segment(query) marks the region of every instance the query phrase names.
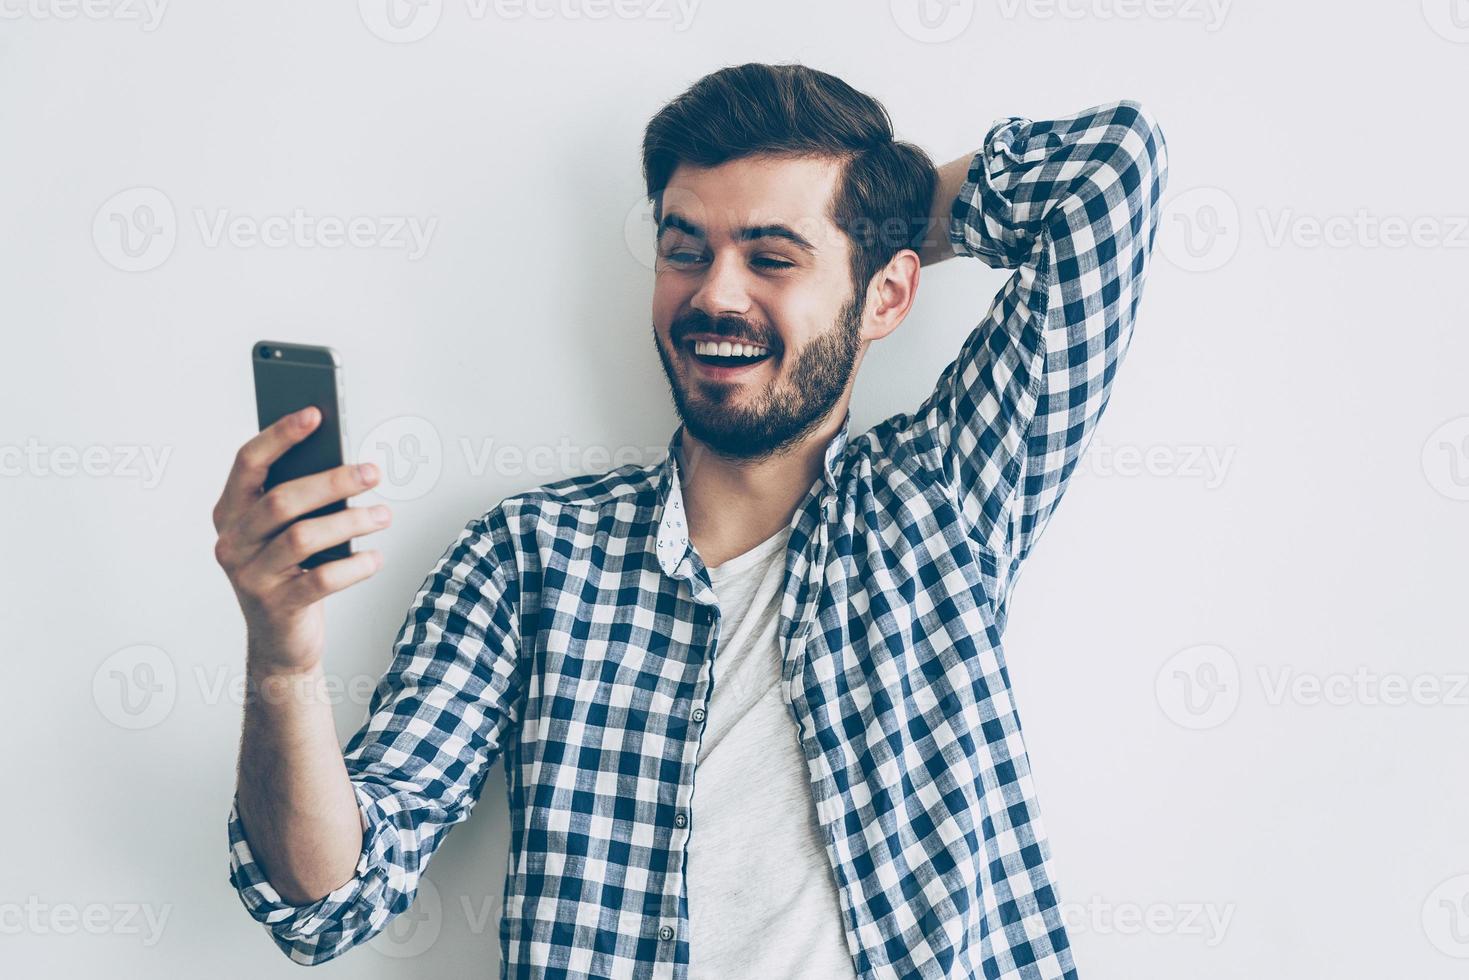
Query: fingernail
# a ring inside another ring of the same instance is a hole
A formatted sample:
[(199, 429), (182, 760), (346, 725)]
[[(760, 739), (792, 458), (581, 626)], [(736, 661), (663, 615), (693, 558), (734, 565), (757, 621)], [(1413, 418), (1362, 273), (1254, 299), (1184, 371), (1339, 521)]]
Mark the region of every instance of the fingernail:
[(312, 424), (316, 419), (317, 410), (315, 406), (309, 406), (297, 412), (296, 424), (303, 427)]
[(371, 463), (360, 463), (358, 467), (359, 476), (363, 483), (367, 484), (372, 482), (376, 478), (377, 472), (376, 467)]
[(387, 507), (383, 505), (374, 505), (369, 512), (374, 521), (380, 524), (386, 523), (389, 518), (389, 511)]

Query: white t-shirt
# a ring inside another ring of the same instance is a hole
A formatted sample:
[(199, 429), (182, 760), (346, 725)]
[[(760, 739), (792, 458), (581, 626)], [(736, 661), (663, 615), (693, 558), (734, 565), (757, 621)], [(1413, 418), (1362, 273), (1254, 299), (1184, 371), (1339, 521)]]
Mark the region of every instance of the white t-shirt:
[(777, 635), (789, 527), (750, 550), (708, 569), (721, 610), (721, 626), (713, 663), (713, 680), (694, 780), (687, 872), (692, 980), (855, 978), (836, 881), (815, 811), (808, 766), (798, 740), (796, 722), (783, 696)]

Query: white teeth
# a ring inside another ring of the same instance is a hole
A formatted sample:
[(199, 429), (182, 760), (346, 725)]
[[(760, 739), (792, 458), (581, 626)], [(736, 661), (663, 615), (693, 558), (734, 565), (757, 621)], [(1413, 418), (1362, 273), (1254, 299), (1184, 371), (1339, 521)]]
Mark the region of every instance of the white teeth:
[(695, 341), (693, 350), (698, 354), (716, 356), (740, 356), (755, 357), (767, 355), (768, 351), (765, 347), (747, 344), (726, 342), (702, 341)]

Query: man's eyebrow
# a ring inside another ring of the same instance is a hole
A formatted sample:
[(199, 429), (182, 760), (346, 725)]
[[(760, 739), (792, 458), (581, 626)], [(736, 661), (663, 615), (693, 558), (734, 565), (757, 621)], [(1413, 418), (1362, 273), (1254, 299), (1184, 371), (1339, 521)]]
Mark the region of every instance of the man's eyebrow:
[[(814, 254), (816, 250), (815, 246), (793, 229), (785, 225), (779, 223), (744, 227), (737, 230), (736, 237), (742, 241), (750, 241), (765, 238), (778, 238), (786, 240), (805, 251)], [(665, 232), (669, 230), (677, 230), (697, 238), (706, 237), (702, 228), (696, 223), (677, 212), (670, 211), (663, 217), (658, 230), (657, 238), (660, 242)]]

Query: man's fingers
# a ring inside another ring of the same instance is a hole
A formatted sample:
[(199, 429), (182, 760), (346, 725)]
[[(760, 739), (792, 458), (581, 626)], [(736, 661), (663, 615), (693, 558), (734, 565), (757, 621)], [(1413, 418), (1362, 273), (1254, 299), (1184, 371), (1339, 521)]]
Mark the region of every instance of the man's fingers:
[(259, 540), (268, 538), (296, 519), (334, 502), (346, 500), (363, 492), (376, 484), (379, 474), (376, 466), (370, 463), (346, 464), (279, 484), (255, 500), (239, 519), (240, 534), (244, 540)]
[(284, 590), (287, 604), (292, 607), (303, 607), (350, 586), (374, 574), (382, 565), (382, 554), (376, 550), (367, 550), (302, 571), (280, 587)]
[(381, 530), (390, 523), (391, 515), (388, 506), (379, 504), (372, 507), (349, 507), (334, 513), (295, 522), (272, 538), (255, 561), (266, 575), (294, 575), (293, 568), (315, 553), (348, 540)]
[(246, 507), (258, 497), (271, 465), (293, 446), (308, 436), (320, 422), (321, 416), (320, 410), (314, 406), (308, 406), (300, 411), (284, 416), (260, 432), (244, 444), (237, 453), (223, 493), (214, 511), (215, 530), (220, 530), (230, 515)]

